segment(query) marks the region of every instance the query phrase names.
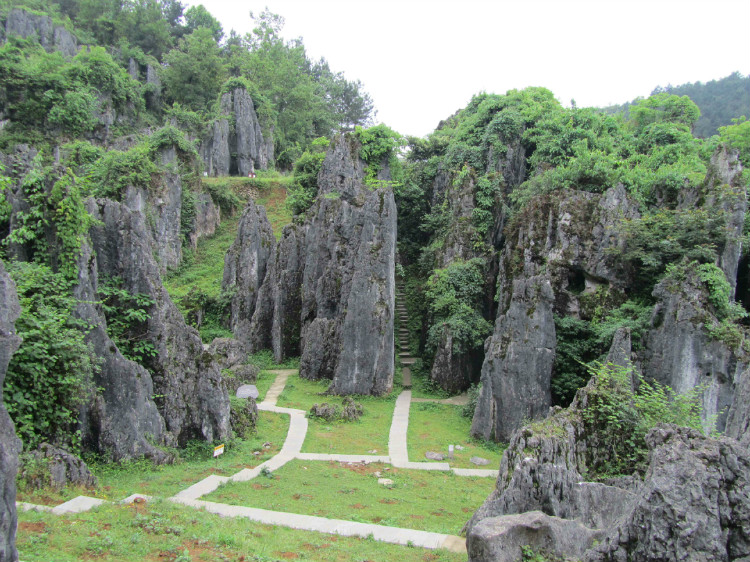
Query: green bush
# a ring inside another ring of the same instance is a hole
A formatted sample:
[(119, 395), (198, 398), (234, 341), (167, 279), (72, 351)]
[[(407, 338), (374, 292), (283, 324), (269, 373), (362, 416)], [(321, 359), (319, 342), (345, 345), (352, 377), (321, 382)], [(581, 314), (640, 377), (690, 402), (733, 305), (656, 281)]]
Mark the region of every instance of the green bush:
[[(702, 395), (704, 388), (699, 386), (684, 394), (678, 394), (670, 388), (655, 381), (649, 382), (638, 375), (638, 389), (634, 391), (634, 369), (598, 363), (591, 366), (591, 375), (595, 383), (588, 388), (586, 404), (582, 412), (583, 420), (587, 427), (587, 434), (596, 437), (597, 455), (588, 468), (595, 477), (644, 473), (647, 465), (648, 449), (645, 440), (646, 433), (659, 423), (670, 423), (703, 431), (702, 410)], [(708, 420), (706, 425), (712, 426), (715, 420)]]
[(449, 330), (453, 337), (453, 352), (457, 354), (467, 353), (481, 346), (493, 327), (480, 313), (480, 302), (484, 292), (483, 259), (476, 258), (465, 262), (455, 260), (446, 269), (436, 269), (428, 281), (425, 296), (428, 302), (433, 322), (428, 330), (427, 345), (433, 352), (439, 344), (445, 329)]
[(23, 341), (11, 359), (4, 385), (5, 404), (15, 425), (16, 432), (22, 439), (25, 450), (32, 450), (43, 441), (75, 448), (80, 444), (77, 431), (79, 407), (93, 394), (92, 379), (96, 367), (96, 359), (84, 340), (85, 326), (72, 315), (77, 302), (71, 295), (73, 282), (44, 265), (20, 262), (9, 262), (6, 269), (16, 283), (22, 314), (16, 322), (16, 331)]

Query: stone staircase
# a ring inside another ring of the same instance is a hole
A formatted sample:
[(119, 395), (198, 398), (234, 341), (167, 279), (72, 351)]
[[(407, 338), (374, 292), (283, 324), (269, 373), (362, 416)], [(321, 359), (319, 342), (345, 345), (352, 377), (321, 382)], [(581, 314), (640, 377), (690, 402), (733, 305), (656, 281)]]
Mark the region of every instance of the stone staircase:
[(408, 316), (403, 284), (402, 282), (398, 282), (396, 286), (396, 313), (399, 320), (400, 328), (396, 336), (396, 347), (398, 351), (398, 357), (402, 366), (402, 383), (405, 388), (411, 388), (411, 372), (410, 367), (416, 360), (409, 351), (409, 333), (407, 328)]

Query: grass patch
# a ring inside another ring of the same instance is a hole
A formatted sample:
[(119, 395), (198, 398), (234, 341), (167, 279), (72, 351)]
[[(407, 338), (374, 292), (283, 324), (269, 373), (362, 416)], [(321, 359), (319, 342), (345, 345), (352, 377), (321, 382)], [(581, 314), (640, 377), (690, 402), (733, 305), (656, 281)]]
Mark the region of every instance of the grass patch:
[(117, 561), (124, 562), (191, 560), (195, 562), (223, 560), (232, 562), (249, 561), (267, 562), (290, 558), (321, 561), (382, 560), (398, 560), (402, 562), (420, 562), (426, 560), (453, 562), (465, 561), (465, 556), (443, 550), (429, 551), (422, 549), (376, 542), (372, 540), (337, 536), (259, 524), (242, 518), (227, 518), (167, 502), (155, 502), (139, 506), (107, 505), (86, 513), (61, 516), (34, 512), (20, 513), (17, 541), (21, 559), (27, 562), (68, 562), (83, 560)]
[[(453, 467), (497, 469), (504, 449), (506, 445), (475, 440), (470, 437), (471, 420), (461, 415), (461, 407), (443, 404), (411, 402), (407, 438), (409, 459), (413, 461), (425, 461), (424, 453), (431, 451), (447, 454), (449, 444), (460, 445), (465, 449), (454, 451), (454, 461), (445, 460)], [(490, 464), (479, 467), (468, 462), (472, 455), (488, 459)]]
[(256, 353), (249, 355), (247, 359), (247, 363), (254, 365), (262, 370), (295, 369), (299, 369), (299, 357), (294, 357), (288, 358), (281, 363), (277, 363), (274, 361), (273, 352), (270, 350), (263, 350)]
[[(364, 412), (361, 420), (348, 422), (344, 421), (329, 422), (316, 418), (308, 418), (308, 433), (302, 448), (302, 452), (308, 452), (332, 454), (369, 454), (388, 455), (388, 438), (395, 405), (395, 394), (385, 398), (380, 398), (365, 396), (355, 396), (354, 400), (362, 404)], [(340, 404), (342, 399), (330, 395), (325, 402)], [(370, 453), (373, 449), (377, 453)]]
[[(313, 462), (294, 460), (273, 473), (274, 479), (262, 478), (247, 482), (226, 484), (202, 499), (209, 501), (263, 508), (274, 510), (423, 530), (457, 535), (471, 515), (483, 502), (494, 487), (494, 479), (460, 477), (448, 472), (397, 469), (378, 463), (368, 465), (331, 462)], [(392, 489), (377, 483), (376, 471), (395, 482)], [(387, 559), (381, 555), (377, 559)]]
[(169, 272), (164, 281), (164, 285), (173, 301), (177, 303), (194, 288), (211, 298), (216, 298), (220, 296), (224, 265), (224, 256), (236, 237), (240, 215), (223, 218), (214, 235), (199, 240), (195, 252), (185, 252), (185, 258), (179, 267)]
[[(213, 459), (213, 444), (196, 442), (190, 448), (180, 451), (182, 459), (171, 465), (156, 465), (145, 459), (115, 464), (94, 463), (91, 468), (99, 480), (99, 489), (96, 496), (119, 501), (135, 492), (162, 497), (168, 497), (212, 474), (230, 476), (243, 469), (254, 467), (275, 455), (282, 447), (288, 431), (289, 419), (286, 415), (260, 411), (256, 435), (249, 439), (232, 441), (228, 443), (223, 455)], [(271, 447), (267, 449), (262, 448), (265, 442), (271, 442)], [(261, 455), (254, 455), (254, 451), (260, 451)]]
[(315, 381), (301, 378), (298, 373), (289, 376), (285, 387), (278, 399), (277, 405), (281, 407), (294, 408), (309, 411), (313, 404), (335, 400), (341, 401), (339, 397), (324, 395), (330, 385), (330, 381), (326, 379)]

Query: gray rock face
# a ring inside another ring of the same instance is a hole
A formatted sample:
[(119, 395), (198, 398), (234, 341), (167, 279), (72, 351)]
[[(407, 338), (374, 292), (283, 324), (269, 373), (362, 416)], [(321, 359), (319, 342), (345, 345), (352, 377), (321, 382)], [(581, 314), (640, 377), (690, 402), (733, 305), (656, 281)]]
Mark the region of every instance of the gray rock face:
[(236, 337), (242, 341), (248, 341), (251, 350), (272, 349), (276, 361), (280, 362), (286, 357), (300, 355), (301, 312), (302, 308), (302, 283), (304, 268), (304, 228), (292, 225), (285, 228), (267, 266), (266, 281), (260, 286), (255, 310), (248, 333), (235, 332)]
[(724, 185), (728, 187), (721, 201), (709, 200), (706, 204), (717, 205), (727, 215), (726, 240), (720, 256), (718, 265), (724, 272), (731, 286), (733, 295), (736, 287), (738, 268), (741, 251), (742, 234), (747, 206), (746, 190), (741, 179), (743, 168), (739, 160), (739, 153), (724, 146), (712, 156), (707, 177), (707, 187), (712, 188), (718, 185)]
[(189, 235), (189, 242), (191, 249), (196, 250), (198, 241), (202, 238), (212, 236), (216, 231), (221, 222), (220, 209), (214, 202), (210, 195), (206, 193), (201, 193), (196, 195), (195, 210), (195, 217), (192, 231)]
[(750, 402), (750, 365), (746, 365), (739, 373), (735, 387), (735, 394), (727, 415), (725, 431), (726, 435), (739, 441), (750, 448), (750, 408), (747, 407)]
[[(473, 179), (469, 178), (458, 188), (452, 187), (449, 175), (440, 171), (433, 183), (432, 198), (436, 205), (445, 204), (451, 215), (450, 224), (441, 249), (436, 255), (435, 268), (445, 268), (457, 261), (466, 261), (479, 257), (483, 258), (486, 262), (493, 261), (491, 257), (475, 250), (473, 240), (475, 236), (474, 229), (466, 227), (472, 223), (472, 213), (476, 207), (474, 197), (475, 184)], [(460, 393), (477, 380), (481, 366), (481, 359), (477, 357), (477, 350), (468, 349), (459, 354), (454, 345), (454, 336), (449, 326), (444, 326), (441, 336), (435, 350), (435, 354), (430, 373), (430, 381), (449, 393)]]
[(568, 556), (579, 558), (595, 540), (599, 540), (604, 533), (587, 528), (579, 522), (550, 516), (538, 511), (527, 512), (527, 513), (486, 518), (473, 527), (467, 538), (467, 544), (469, 560), (476, 562), (516, 562), (522, 559), (522, 548), (527, 546), (532, 548), (535, 553), (564, 557)]
[(658, 300), (652, 315), (651, 327), (644, 340), (644, 348), (640, 354), (642, 371), (645, 377), (653, 378), (680, 393), (688, 392), (700, 384), (707, 385), (703, 394), (703, 409), (706, 417), (717, 416), (717, 429), (724, 430), (727, 412), (733, 401), (735, 382), (741, 378), (744, 365), (733, 351), (724, 342), (711, 338), (707, 331), (707, 326), (714, 322), (703, 283), (691, 272), (684, 281), (677, 282), (667, 279), (656, 286), (653, 294)]
[(307, 213), (303, 223), (288, 226), (274, 252), (258, 297), (249, 337), (252, 350), (272, 346), (278, 360), (298, 348), (301, 354), (300, 375), (310, 379), (332, 378), (330, 391), (337, 394), (385, 394), (392, 388), (394, 365), (393, 319), (394, 315), (396, 212), (392, 190), (388, 187), (372, 189), (364, 185), (364, 164), (358, 156), (359, 146), (354, 137), (338, 137), (323, 163), (318, 179), (319, 196)]
[(469, 387), (472, 381), (472, 374), (475, 370), (474, 356), (467, 354), (454, 352), (454, 346), (453, 335), (449, 328), (445, 327), (440, 342), (436, 349), (430, 376), (431, 381), (450, 394), (457, 394)]
[(525, 419), (536, 419), (545, 416), (551, 402), (550, 385), (556, 345), (554, 314), (579, 315), (583, 297), (599, 290), (621, 292), (629, 285), (630, 273), (613, 258), (610, 252), (623, 246), (624, 241), (615, 228), (623, 218), (638, 217), (637, 205), (629, 199), (623, 186), (618, 186), (600, 194), (562, 190), (528, 205), (506, 244), (500, 259), (498, 286), (498, 314), (493, 335), (485, 342), (485, 356), (481, 378), (482, 388), (472, 424), (472, 434), (488, 439), (507, 440)]
[(590, 550), (583, 559), (589, 562), (611, 560), (743, 560), (750, 555), (750, 455), (747, 449), (728, 438), (710, 439), (693, 430), (669, 425), (659, 425), (647, 435), (648, 446), (652, 449), (649, 469), (639, 499), (631, 508), (623, 522), (610, 532), (600, 545)]
[[(146, 218), (146, 223), (159, 268), (162, 275), (170, 268), (174, 268), (181, 263), (183, 255), (183, 238), (181, 232), (184, 190), (189, 188), (183, 184), (177, 169), (177, 149), (173, 146), (160, 149), (158, 158), (164, 169), (160, 177), (160, 181), (148, 189), (128, 187), (123, 194), (122, 201), (130, 210), (140, 213)], [(191, 247), (196, 248), (199, 238), (213, 234), (220, 223), (220, 212), (208, 193), (194, 194), (195, 205), (192, 229), (187, 240)]]
[(91, 235), (97, 258), (98, 273), (121, 278), (125, 289), (133, 294), (144, 293), (156, 301), (150, 310), (151, 316), (147, 323), (147, 338), (154, 346), (157, 354), (149, 362), (158, 409), (172, 438), (180, 445), (191, 439), (213, 440), (226, 438), (229, 428), (229, 403), (227, 391), (222, 381), (219, 367), (211, 354), (205, 353), (197, 331), (187, 326), (163, 287), (158, 267), (153, 258), (143, 216), (114, 201), (102, 199), (88, 202), (87, 207), (92, 216), (102, 224), (92, 228)]
[(591, 529), (609, 528), (636, 498), (632, 492), (622, 488), (593, 482), (585, 482), (583, 476), (587, 469), (588, 455), (595, 454), (588, 446), (579, 414), (575, 408), (571, 407), (546, 420), (534, 430), (528, 426), (518, 430), (514, 433), (509, 445), (501, 460), (500, 472), (495, 489), (466, 526), (470, 530), (484, 518), (539, 510), (551, 516), (577, 520)]
[[(209, 176), (220, 176), (234, 174), (244, 176), (256, 169), (266, 170), (273, 161), (273, 142), (269, 131), (265, 139), (251, 97), (244, 88), (239, 88), (223, 95), (220, 104), (222, 116), (214, 122), (211, 133), (201, 144), (200, 152)], [(234, 131), (229, 126), (230, 120), (234, 122)]]
[(236, 239), (226, 254), (222, 285), (224, 291), (234, 290), (231, 308), (231, 328), (240, 341), (250, 344), (250, 324), (254, 315), (259, 291), (266, 276), (267, 267), (274, 250), (275, 242), (273, 231), (263, 208), (258, 206), (250, 199), (240, 220)]
[(76, 38), (62, 26), (55, 26), (49, 16), (33, 14), (22, 9), (16, 8), (9, 13), (5, 22), (5, 36), (16, 35), (24, 38), (35, 37), (47, 52), (57, 51), (68, 57), (74, 56), (79, 52)]
[(156, 444), (173, 444), (166, 432), (165, 424), (152, 398), (155, 392), (151, 374), (142, 366), (125, 358), (107, 334), (105, 317), (96, 302), (99, 271), (97, 259), (89, 243), (84, 243), (78, 265), (79, 275), (74, 295), (78, 301), (76, 315), (91, 326), (86, 336), (86, 341), (101, 360), (101, 367), (96, 373), (94, 383), (101, 390), (92, 403), (80, 413), (84, 448), (108, 454), (115, 461), (143, 456), (158, 462), (165, 462), (168, 457)]
[(0, 561), (14, 562), (18, 560), (18, 554), (15, 545), (17, 523), (16, 502), (16, 476), (18, 469), (18, 458), (22, 445), (15, 433), (13, 423), (4, 405), (2, 391), (8, 365), (12, 355), (22, 342), (15, 332), (15, 322), (21, 312), (14, 282), (6, 272), (2, 261), (0, 261)]
[(544, 417), (551, 404), (550, 381), (556, 344), (553, 311), (554, 296), (549, 279), (545, 276), (529, 274), (527, 278), (514, 280), (512, 284), (512, 293), (506, 297), (509, 302), (507, 310), (496, 322), (494, 335), (486, 343), (484, 364), (482, 368), (481, 389), (471, 428), (472, 435), (480, 435), (485, 439), (508, 440), (513, 432), (526, 420)]

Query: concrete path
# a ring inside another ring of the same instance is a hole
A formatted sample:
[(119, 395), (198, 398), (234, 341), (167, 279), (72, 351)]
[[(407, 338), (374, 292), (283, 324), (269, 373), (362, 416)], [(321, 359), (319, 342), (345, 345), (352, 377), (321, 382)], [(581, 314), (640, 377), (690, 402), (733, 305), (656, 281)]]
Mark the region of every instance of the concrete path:
[(374, 540), (405, 545), (410, 544), (428, 549), (445, 548), (455, 552), (466, 553), (465, 540), (461, 537), (424, 531), (371, 524), (306, 515), (289, 513), (196, 500), (179, 500), (174, 497), (175, 502), (229, 517), (244, 517), (261, 523), (289, 527), (296, 529), (320, 532), (345, 536), (356, 536), (364, 538), (372, 536)]
[(276, 378), (267, 392), (262, 404), (266, 404), (271, 406), (275, 406), (279, 396), (283, 390), (290, 375), (298, 372), (292, 368), (287, 370), (272, 370), (268, 372), (277, 374)]
[[(408, 469), (453, 471), (458, 476), (498, 477), (498, 470), (451, 468), (448, 463), (410, 462), (408, 458), (407, 434), (410, 405), (412, 401), (434, 401), (425, 399), (412, 399), (410, 390), (403, 391), (397, 398), (389, 435), (389, 456), (300, 453), (309, 426), (304, 410), (280, 407), (276, 405), (289, 377), (296, 370), (278, 370), (276, 378), (257, 409), (291, 416), (286, 439), (281, 449), (275, 456), (253, 469), (246, 468), (229, 477), (212, 475), (179, 492), (169, 500), (180, 504), (202, 509), (225, 516), (243, 517), (268, 524), (349, 536), (372, 537), (376, 540), (398, 544), (411, 544), (425, 548), (446, 548), (455, 552), (466, 553), (465, 540), (461, 537), (412, 529), (400, 528), (245, 507), (202, 501), (198, 499), (215, 490), (224, 483), (248, 481), (257, 477), (265, 470), (274, 471), (294, 459), (310, 461), (332, 461), (344, 463), (389, 463), (395, 467)], [(40, 506), (17, 501), (18, 508), (25, 511), (33, 509), (58, 514), (84, 511), (108, 502), (95, 498), (80, 496), (56, 507)], [(136, 494), (122, 501), (129, 503), (138, 498), (148, 501), (150, 496)], [(455, 405), (460, 397), (436, 401)]]

